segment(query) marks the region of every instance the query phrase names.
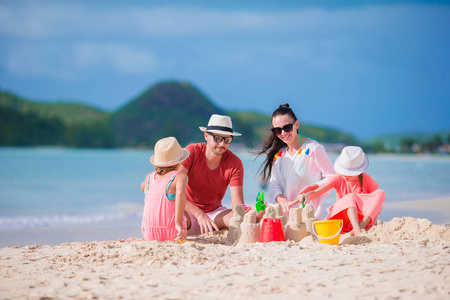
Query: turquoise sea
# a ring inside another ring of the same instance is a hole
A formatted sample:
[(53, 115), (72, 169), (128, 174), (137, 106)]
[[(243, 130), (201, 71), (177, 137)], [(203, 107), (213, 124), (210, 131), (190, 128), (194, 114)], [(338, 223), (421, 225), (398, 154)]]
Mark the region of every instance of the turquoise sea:
[[(136, 237), (141, 237), (140, 226), (144, 195), (140, 190), (140, 185), (146, 174), (153, 170), (148, 158), (154, 153), (150, 150), (130, 149), (78, 149), (56, 148), (8, 148), (2, 147), (0, 152), (0, 246), (22, 246), (30, 244), (51, 244)], [(379, 219), (383, 221), (388, 221), (395, 217), (409, 216), (426, 218), (438, 224), (450, 222), (449, 212), (436, 209), (417, 210), (410, 207), (397, 206), (390, 208), (389, 203), (437, 198), (450, 197), (450, 156), (416, 155), (369, 155), (370, 165), (367, 171), (387, 194), (385, 205)], [(254, 205), (256, 194), (263, 189), (256, 176), (262, 160), (246, 150), (234, 152), (243, 160), (245, 173), (244, 186), (244, 195), (246, 204)], [(336, 199), (333, 192), (323, 203), (326, 208)], [(228, 207), (231, 202), (228, 192), (223, 202)], [(330, 159), (334, 161), (336, 154), (330, 154)]]

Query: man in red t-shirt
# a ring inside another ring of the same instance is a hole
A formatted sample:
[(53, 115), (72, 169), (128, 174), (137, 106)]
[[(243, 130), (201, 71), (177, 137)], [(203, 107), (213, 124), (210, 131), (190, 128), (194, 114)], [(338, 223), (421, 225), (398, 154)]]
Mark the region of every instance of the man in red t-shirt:
[(241, 134), (233, 131), (231, 117), (213, 114), (210, 119), (207, 127), (199, 127), (204, 133), (206, 143), (191, 144), (186, 147), (190, 152), (190, 156), (184, 161), (180, 167), (180, 171), (186, 173), (189, 178), (186, 188), (186, 196), (189, 201), (186, 202), (186, 210), (189, 216), (187, 220), (188, 235), (197, 235), (205, 233), (211, 233), (215, 230), (229, 227), (229, 222), (232, 216), (232, 210), (222, 206), (222, 200), (229, 184), (233, 210), (236, 204), (244, 204), (243, 197), (243, 182), (244, 174), (243, 165), (240, 159), (228, 149), (229, 145), (232, 141), (234, 136), (240, 136)]

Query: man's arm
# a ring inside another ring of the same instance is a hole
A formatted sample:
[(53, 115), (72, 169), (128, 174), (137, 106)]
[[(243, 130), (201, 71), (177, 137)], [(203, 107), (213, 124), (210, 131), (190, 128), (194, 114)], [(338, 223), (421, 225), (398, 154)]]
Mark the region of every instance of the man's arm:
[[(191, 215), (196, 218), (200, 226), (202, 234), (207, 233), (213, 233), (213, 231), (218, 231), (219, 229), (215, 223), (198, 207), (188, 199), (187, 198), (185, 210)], [(187, 170), (184, 166), (180, 165), (179, 170), (181, 172), (187, 174)]]
[(230, 192), (232, 204), (232, 209), (234, 210), (236, 204), (244, 204), (243, 187), (244, 186), (230, 186)]
[(233, 216), (233, 212), (237, 204), (244, 204), (243, 190), (243, 186), (230, 186), (230, 192), (232, 204), (232, 209), (227, 211), (226, 214), (222, 215), (222, 217), (219, 217), (220, 215), (216, 218), (217, 226), (220, 227), (229, 227), (230, 221)]

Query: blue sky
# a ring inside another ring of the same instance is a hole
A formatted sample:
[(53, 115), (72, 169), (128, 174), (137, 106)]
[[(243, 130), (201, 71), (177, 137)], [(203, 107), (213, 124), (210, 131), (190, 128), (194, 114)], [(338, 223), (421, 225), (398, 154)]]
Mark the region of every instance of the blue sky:
[(421, 133), (450, 130), (450, 2), (446, 1), (168, 1), (0, 1), (0, 88), (37, 101), (62, 101), (79, 102), (110, 111), (116, 110), (135, 98), (147, 88), (161, 81), (177, 80), (190, 82), (221, 108), (228, 110), (249, 110), (270, 114), (282, 103), (290, 103), (301, 122), (340, 129), (363, 139), (385, 134), (412, 132)]

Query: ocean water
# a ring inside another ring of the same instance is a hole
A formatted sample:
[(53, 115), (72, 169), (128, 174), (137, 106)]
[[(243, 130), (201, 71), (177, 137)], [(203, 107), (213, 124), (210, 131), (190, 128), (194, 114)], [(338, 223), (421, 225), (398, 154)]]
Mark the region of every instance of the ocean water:
[[(148, 158), (154, 153), (150, 150), (130, 149), (77, 149), (55, 148), (0, 148), (0, 247), (38, 243), (53, 243), (140, 237), (140, 224), (144, 201), (144, 196), (139, 186), (147, 174), (153, 170)], [(371, 155), (368, 172), (388, 195), (385, 203), (446, 197), (450, 197), (450, 156), (441, 156)], [(244, 183), (244, 196), (246, 204), (254, 205), (257, 193), (263, 189), (256, 175), (263, 160), (245, 150), (236, 152), (243, 162), (245, 174)], [(409, 216), (427, 218), (436, 223), (441, 224), (450, 221), (447, 214), (432, 210), (424, 211), (397, 209), (384, 209), (378, 219), (388, 221), (394, 217)], [(336, 199), (333, 192), (323, 203), (326, 208)], [(222, 203), (230, 207), (231, 201), (228, 191)], [(330, 158), (333, 162), (337, 154), (330, 154)]]

